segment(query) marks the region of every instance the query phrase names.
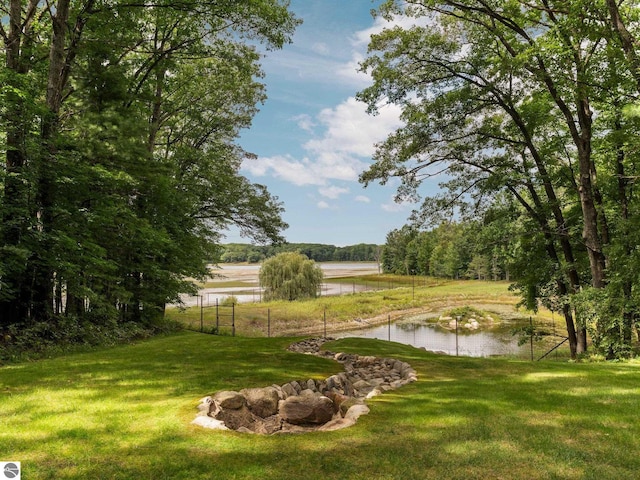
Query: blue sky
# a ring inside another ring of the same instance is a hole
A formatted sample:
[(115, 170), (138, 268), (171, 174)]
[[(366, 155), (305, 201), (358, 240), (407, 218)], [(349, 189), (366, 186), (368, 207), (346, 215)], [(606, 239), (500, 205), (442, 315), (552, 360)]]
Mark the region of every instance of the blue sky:
[[(256, 183), (264, 184), (285, 205), (284, 219), (291, 226), (283, 233), (290, 243), (325, 243), (341, 246), (362, 243), (384, 244), (387, 232), (405, 224), (413, 205), (397, 205), (393, 200), (396, 184), (392, 182), (387, 186), (371, 185), (365, 189), (358, 181), (358, 175), (371, 163), (375, 145), (400, 125), (398, 107), (385, 106), (375, 118), (366, 114), (365, 105), (355, 100), (356, 93), (371, 83), (368, 75), (358, 72), (358, 62), (364, 58), (370, 34), (381, 30), (384, 20), (372, 18), (370, 12), (381, 0), (291, 0), (291, 10), (305, 22), (298, 27), (292, 43), (281, 50), (266, 52), (262, 62), (268, 99), (254, 120), (252, 127), (242, 133), (240, 143), (244, 149), (257, 155), (257, 159), (244, 161), (241, 173)], [(226, 241), (249, 241), (230, 234)]]

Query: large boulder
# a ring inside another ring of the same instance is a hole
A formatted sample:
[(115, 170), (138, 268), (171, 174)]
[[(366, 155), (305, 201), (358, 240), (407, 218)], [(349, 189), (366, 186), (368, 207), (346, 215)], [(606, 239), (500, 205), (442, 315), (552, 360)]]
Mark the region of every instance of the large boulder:
[(279, 395), (277, 389), (273, 387), (266, 387), (262, 388), (249, 388), (241, 390), (240, 393), (245, 397), (249, 410), (254, 414), (262, 418), (266, 418), (276, 414), (278, 410)]
[(222, 391), (215, 394), (213, 398), (214, 402), (222, 409), (231, 409), (233, 410), (242, 408), (246, 404), (246, 400), (244, 396), (238, 392), (232, 391)]
[(297, 425), (318, 425), (326, 423), (332, 419), (334, 411), (334, 406), (332, 401), (328, 398), (319, 394), (318, 396), (302, 396), (289, 397), (280, 404), (279, 413), (283, 420), (289, 423)]
[(259, 421), (258, 417), (253, 414), (244, 404), (241, 408), (235, 409), (220, 409), (215, 415), (215, 419), (222, 421), (230, 429), (237, 430), (243, 427), (251, 431), (255, 430), (256, 426)]

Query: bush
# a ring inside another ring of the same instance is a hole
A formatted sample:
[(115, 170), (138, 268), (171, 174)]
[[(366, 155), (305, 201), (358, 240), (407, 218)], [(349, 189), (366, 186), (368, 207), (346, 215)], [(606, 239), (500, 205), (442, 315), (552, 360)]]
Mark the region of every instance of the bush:
[(27, 326), (23, 325), (10, 325), (0, 333), (0, 362), (34, 359), (52, 356), (85, 347), (108, 346), (125, 343), (180, 329), (181, 325), (173, 321), (164, 321), (149, 325), (131, 322), (118, 322), (114, 320), (105, 320), (92, 322), (84, 321), (78, 321), (76, 317), (62, 317), (55, 317), (51, 322), (38, 322)]
[(306, 298), (316, 298), (324, 276), (321, 268), (303, 254), (292, 252), (285, 252), (269, 259), (264, 262), (259, 273), (260, 282), (264, 290), (264, 300), (284, 300), (291, 301)]

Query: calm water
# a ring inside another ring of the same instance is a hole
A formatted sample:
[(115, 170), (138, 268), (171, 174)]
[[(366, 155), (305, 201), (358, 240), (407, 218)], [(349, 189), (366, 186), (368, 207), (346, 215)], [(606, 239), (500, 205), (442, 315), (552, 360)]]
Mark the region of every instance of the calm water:
[[(223, 264), (214, 271), (224, 280), (236, 280), (243, 281), (249, 284), (255, 283), (255, 287), (218, 287), (214, 286), (200, 290), (201, 297), (183, 295), (182, 300), (185, 306), (197, 306), (202, 301), (204, 305), (215, 305), (216, 301), (221, 302), (233, 295), (239, 303), (260, 302), (262, 297), (262, 290), (258, 285), (258, 277), (261, 264), (242, 265), (232, 264)], [(377, 263), (369, 262), (330, 262), (328, 263), (317, 263), (322, 269), (326, 278), (362, 275), (378, 273), (379, 267)], [(369, 288), (353, 283), (326, 283), (322, 285), (321, 296), (339, 295), (364, 291)]]
[(342, 338), (349, 337), (372, 338), (397, 342), (423, 348), (429, 351), (447, 353), (445, 354), (478, 357), (484, 357), (496, 355), (510, 355), (527, 356), (530, 351), (529, 345), (518, 346), (518, 336), (512, 334), (512, 330), (521, 324), (511, 322), (502, 322), (499, 327), (470, 331), (462, 327), (458, 329), (458, 333), (442, 328), (432, 321), (420, 321), (404, 322), (400, 320), (395, 323), (359, 330), (341, 333), (335, 336)]

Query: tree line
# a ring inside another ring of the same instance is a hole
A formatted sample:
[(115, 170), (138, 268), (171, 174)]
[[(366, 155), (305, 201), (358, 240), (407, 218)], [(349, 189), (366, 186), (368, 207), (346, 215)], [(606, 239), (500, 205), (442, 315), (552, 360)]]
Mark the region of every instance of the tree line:
[(0, 153), (3, 158), (0, 173), (0, 338), (8, 338), (37, 324), (82, 324), (149, 323), (161, 318), (166, 303), (175, 301), (181, 293), (195, 290), (191, 280), (205, 277), (208, 262), (219, 258), (222, 234), (231, 224), (256, 241), (282, 241), (282, 204), (261, 185), (253, 183), (239, 173), (241, 161), (249, 155), (236, 142), (240, 130), (249, 126), (259, 104), (266, 99), (258, 45), (275, 50), (288, 43), (298, 22), (283, 0), (257, 0), (249, 2), (203, 2), (195, 0), (144, 2), (93, 0), (6, 0), (0, 4), (0, 57)]
[(223, 252), (220, 258), (223, 263), (258, 263), (282, 253), (289, 252), (301, 253), (311, 260), (318, 262), (347, 261), (355, 261), (378, 262), (380, 258), (381, 247), (374, 244), (359, 244), (341, 247), (328, 244), (296, 243), (286, 243), (266, 245), (259, 245), (236, 243), (223, 244)]
[[(372, 36), (368, 55), (360, 67), (372, 76), (372, 84), (357, 94), (373, 114), (389, 102), (401, 107), (404, 124), (378, 145), (373, 164), (360, 177), (364, 184), (399, 179), (398, 199), (421, 202), (411, 217), (412, 228), (423, 229), (451, 218), (478, 221), (494, 230), (493, 236), (509, 247), (513, 262), (509, 270), (529, 307), (547, 304), (564, 315), (573, 356), (586, 351), (588, 337), (607, 358), (631, 355), (637, 342), (640, 313), (639, 203), (636, 186), (640, 147), (640, 6), (637, 1), (533, 0), (387, 0), (377, 13), (390, 19), (400, 14), (411, 20)], [(424, 195), (421, 186), (435, 177), (441, 180), (439, 193)]]
[(513, 263), (504, 244), (493, 242), (490, 238), (491, 232), (480, 222), (446, 222), (431, 230), (421, 231), (407, 225), (388, 233), (381, 254), (381, 264), (383, 272), (402, 275), (419, 275), (455, 279), (508, 280), (512, 278), (510, 272)]

